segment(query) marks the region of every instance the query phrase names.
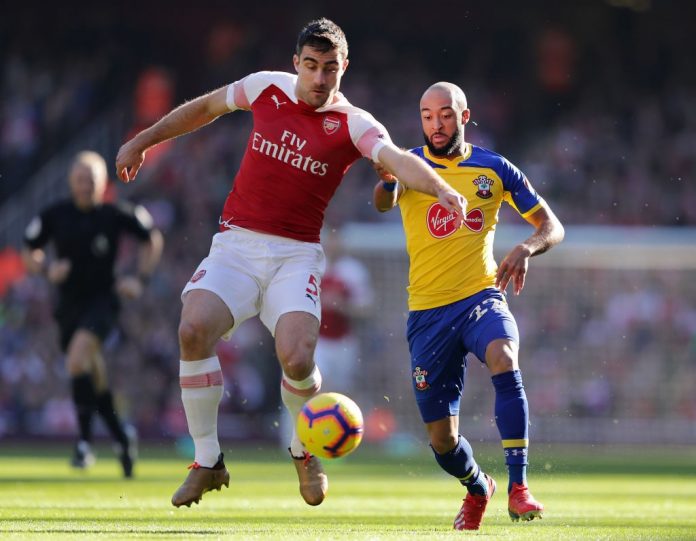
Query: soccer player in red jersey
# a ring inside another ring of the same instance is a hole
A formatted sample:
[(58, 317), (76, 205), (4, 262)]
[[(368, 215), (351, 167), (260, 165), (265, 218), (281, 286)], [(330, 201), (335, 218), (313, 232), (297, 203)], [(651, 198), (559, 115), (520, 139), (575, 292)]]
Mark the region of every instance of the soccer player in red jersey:
[[(351, 105), (338, 89), (348, 63), (348, 47), (342, 29), (325, 18), (309, 22), (299, 33), (293, 60), (296, 75), (282, 72), (258, 72), (183, 104), (121, 146), (116, 159), (117, 174), (125, 183), (133, 180), (144, 161), (146, 150), (159, 143), (197, 129), (234, 110), (252, 111), (254, 123), (241, 164), (219, 221), (221, 231), (214, 236), (209, 256), (204, 259), (184, 289), (179, 338), (181, 351), (180, 384), (189, 429), (195, 445), (195, 461), (187, 478), (171, 499), (174, 506), (196, 504), (204, 493), (230, 483), (217, 436), (217, 410), (223, 391), (222, 371), (214, 350), (217, 340), (257, 313), (275, 338), (276, 352), (282, 368), (281, 397), (294, 421), (306, 401), (320, 390), (321, 377), (313, 359), (320, 323), (320, 283), (326, 262), (319, 240), (325, 208), (350, 165), (361, 156), (381, 164), (412, 189), (433, 195), (449, 211), (463, 217), (464, 199), (419, 158), (394, 146), (385, 128), (368, 113)], [(294, 433), (289, 449), (298, 473), (301, 495), (310, 506), (322, 503), (329, 485), (318, 458), (308, 454)]]
[[(409, 316), (407, 330), (412, 366), (413, 388), (436, 460), (442, 469), (456, 478), (467, 488), (467, 495), (454, 523), (454, 529), (478, 530), (486, 507), (496, 488), (495, 482), (476, 463), (470, 443), (459, 432), (459, 408), (466, 375), (466, 354), (472, 352), (489, 368), (496, 395), (495, 418), (501, 437), (508, 473), (508, 511), (513, 520), (531, 520), (542, 515), (543, 507), (529, 492), (526, 480), (529, 412), (518, 362), (519, 332), (505, 298), (505, 290), (510, 282), (516, 295), (523, 289), (530, 257), (543, 253), (563, 239), (563, 227), (546, 202), (537, 194), (521, 171), (498, 153), (465, 142), (464, 127), (471, 116), (464, 93), (457, 85), (441, 82), (431, 86), (420, 99), (421, 119), (426, 145), (411, 150), (468, 199), (465, 226), (459, 229), (453, 226), (454, 216), (429, 195), (415, 192), (401, 185), (393, 175), (376, 166), (382, 180), (375, 186), (374, 201), (377, 210), (386, 211), (398, 204), (401, 211), (410, 263), (409, 278)], [(493, 254), (493, 238), (503, 200), (512, 205), (535, 229), (530, 237), (512, 249), (497, 267)]]

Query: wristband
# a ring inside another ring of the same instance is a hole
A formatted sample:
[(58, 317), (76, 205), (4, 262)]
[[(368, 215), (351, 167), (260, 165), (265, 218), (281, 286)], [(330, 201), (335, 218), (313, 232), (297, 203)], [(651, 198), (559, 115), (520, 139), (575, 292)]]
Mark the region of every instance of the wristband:
[(383, 181), (382, 184), (384, 190), (388, 192), (393, 192), (396, 188), (398, 181), (393, 182), (389, 182)]

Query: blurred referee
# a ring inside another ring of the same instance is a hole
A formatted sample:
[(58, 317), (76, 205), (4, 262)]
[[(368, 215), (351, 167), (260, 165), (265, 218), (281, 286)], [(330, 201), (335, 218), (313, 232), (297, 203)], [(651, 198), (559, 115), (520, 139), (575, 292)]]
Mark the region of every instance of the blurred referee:
[[(102, 349), (103, 342), (116, 324), (120, 306), (119, 296), (130, 299), (139, 297), (161, 256), (163, 240), (159, 231), (153, 228), (151, 215), (143, 208), (122, 204), (104, 203), (107, 175), (105, 160), (92, 150), (76, 154), (69, 171), (71, 198), (49, 206), (30, 222), (25, 233), (24, 259), (30, 272), (43, 274), (58, 290), (57, 306), (54, 312), (60, 331), (61, 346), (66, 353), (66, 361), (79, 428), (79, 437), (71, 464), (77, 468), (86, 468), (94, 463), (95, 458), (91, 448), (92, 434), (92, 418), (95, 411), (102, 417), (111, 435), (121, 448), (119, 456), (125, 478), (132, 477), (136, 451), (134, 428), (123, 424), (116, 413), (108, 384)], [(120, 239), (124, 233), (134, 236), (139, 242), (137, 275), (115, 278), (114, 271)], [(48, 258), (44, 246), (53, 244), (53, 257)]]

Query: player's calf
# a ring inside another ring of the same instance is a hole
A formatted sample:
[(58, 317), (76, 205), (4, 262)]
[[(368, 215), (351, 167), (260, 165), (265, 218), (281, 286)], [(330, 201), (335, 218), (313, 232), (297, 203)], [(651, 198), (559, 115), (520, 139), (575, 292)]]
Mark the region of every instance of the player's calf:
[(127, 440), (127, 444), (120, 449), (119, 460), (122, 466), (124, 477), (129, 479), (133, 477), (133, 472), (135, 461), (137, 460), (138, 450), (138, 444), (137, 431), (133, 425), (125, 425), (124, 430)]

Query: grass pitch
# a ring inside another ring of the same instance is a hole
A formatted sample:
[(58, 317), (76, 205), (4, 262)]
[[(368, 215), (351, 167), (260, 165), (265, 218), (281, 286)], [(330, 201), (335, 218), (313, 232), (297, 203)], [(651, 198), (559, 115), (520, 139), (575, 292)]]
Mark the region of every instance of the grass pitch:
[(324, 462), (330, 481), (330, 495), (320, 507), (308, 507), (299, 496), (294, 470), (284, 450), (272, 448), (224, 449), (231, 476), (231, 488), (206, 494), (200, 505), (176, 510), (168, 500), (185, 476), (188, 462), (171, 451), (146, 450), (136, 467), (136, 479), (122, 480), (117, 462), (107, 447), (99, 448), (98, 464), (87, 472), (77, 472), (68, 467), (69, 448), (11, 448), (5, 444), (0, 451), (0, 539), (153, 539), (162, 540), (217, 539), (305, 541), (350, 540), (461, 539), (465, 537), (514, 540), (580, 539), (603, 540), (644, 539), (696, 540), (696, 454), (693, 449), (583, 448), (544, 446), (533, 450), (534, 463), (529, 476), (534, 495), (547, 506), (543, 520), (512, 524), (506, 511), (506, 477), (499, 448), (477, 448), (478, 462), (498, 480), (498, 491), (491, 501), (480, 532), (456, 532), (450, 528), (464, 496), (464, 489), (440, 471), (426, 451), (413, 456), (388, 457), (364, 446), (348, 458)]

